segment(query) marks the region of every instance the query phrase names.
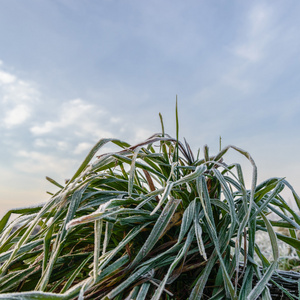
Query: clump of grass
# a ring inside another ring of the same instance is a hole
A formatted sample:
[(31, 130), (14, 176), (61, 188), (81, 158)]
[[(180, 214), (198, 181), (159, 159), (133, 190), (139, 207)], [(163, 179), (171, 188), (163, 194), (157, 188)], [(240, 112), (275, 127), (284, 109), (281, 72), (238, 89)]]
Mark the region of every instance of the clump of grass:
[[(145, 141), (133, 146), (116, 139), (102, 139), (95, 145), (72, 178), (64, 185), (48, 179), (61, 189), (43, 205), (9, 211), (0, 222), (0, 299), (7, 299), (169, 299), (257, 299), (260, 295), (264, 299), (272, 299), (272, 287), (290, 299), (297, 299), (297, 277), (283, 277), (277, 271), (279, 259), (278, 244), (279, 239), (296, 249), (299, 257), (300, 242), (296, 237), (296, 231), (300, 229), (300, 219), (280, 194), (284, 188), (290, 189), (297, 205), (300, 210), (300, 198), (284, 178), (272, 178), (257, 185), (257, 169), (254, 161), (248, 152), (234, 146), (225, 147), (217, 155), (210, 155), (208, 146), (204, 146), (203, 157), (194, 157), (189, 145), (178, 140), (178, 131), (175, 139), (166, 134), (163, 127), (163, 132), (152, 136)], [(253, 169), (251, 189), (246, 188), (242, 169), (239, 164), (225, 164), (226, 151), (233, 151), (247, 158)], [(268, 232), (274, 259), (268, 260), (254, 241), (258, 230)], [(98, 150), (108, 143), (112, 143), (120, 147), (120, 151), (96, 156)], [(287, 235), (276, 233), (273, 227), (285, 227), (290, 231)], [(268, 218), (270, 212), (277, 216), (276, 222)], [(11, 213), (17, 214), (17, 218), (10, 222)], [(254, 260), (255, 252), (259, 258), (260, 264)]]

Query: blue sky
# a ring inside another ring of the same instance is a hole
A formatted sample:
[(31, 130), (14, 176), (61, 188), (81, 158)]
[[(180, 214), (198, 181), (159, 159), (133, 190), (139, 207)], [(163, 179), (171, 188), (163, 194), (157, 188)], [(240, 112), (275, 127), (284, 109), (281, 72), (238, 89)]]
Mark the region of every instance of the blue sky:
[[(0, 201), (1, 205), (0, 214), (12, 207), (42, 202), (48, 199), (45, 190), (56, 190), (45, 179), (46, 174), (60, 182), (71, 176), (94, 143), (102, 137), (115, 137), (133, 143), (146, 139), (152, 134), (160, 131), (159, 112), (164, 116), (166, 131), (175, 136), (175, 99), (178, 94), (181, 137), (185, 137), (195, 151), (207, 143), (213, 153), (217, 153), (220, 135), (223, 145), (232, 144), (250, 151), (259, 168), (259, 181), (274, 176), (287, 178), (300, 194), (298, 174), (300, 167), (299, 151), (300, 75), (300, 4), (296, 1), (180, 1), (176, 0), (154, 1), (67, 0), (63, 1), (12, 0), (0, 2)], [(240, 161), (239, 155), (232, 152), (228, 155), (229, 162)], [(246, 171), (250, 172), (246, 162)]]

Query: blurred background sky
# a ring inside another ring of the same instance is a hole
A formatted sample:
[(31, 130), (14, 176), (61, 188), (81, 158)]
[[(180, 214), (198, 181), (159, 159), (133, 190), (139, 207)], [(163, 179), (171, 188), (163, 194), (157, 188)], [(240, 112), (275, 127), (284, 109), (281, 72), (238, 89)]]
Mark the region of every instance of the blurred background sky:
[[(71, 177), (94, 144), (102, 137), (116, 137), (133, 144), (161, 131), (158, 113), (163, 115), (167, 132), (175, 137), (175, 99), (178, 94), (181, 139), (185, 137), (195, 152), (205, 144), (209, 145), (213, 155), (219, 150), (219, 136), (222, 136), (222, 146), (233, 144), (249, 151), (258, 165), (259, 181), (272, 177), (286, 177), (300, 194), (299, 172), (300, 168), (299, 148), (300, 79), (300, 1), (258, 1), (140, 0), (117, 1), (109, 0), (54, 0), (50, 1), (30, 0), (1, 0), (0, 8), (0, 215), (10, 208), (30, 205), (46, 201), (49, 197), (45, 191), (57, 191), (44, 177), (48, 176), (60, 182)], [(228, 156), (228, 163), (240, 160), (239, 155), (231, 151)], [(243, 160), (249, 177), (251, 169), (248, 163)]]

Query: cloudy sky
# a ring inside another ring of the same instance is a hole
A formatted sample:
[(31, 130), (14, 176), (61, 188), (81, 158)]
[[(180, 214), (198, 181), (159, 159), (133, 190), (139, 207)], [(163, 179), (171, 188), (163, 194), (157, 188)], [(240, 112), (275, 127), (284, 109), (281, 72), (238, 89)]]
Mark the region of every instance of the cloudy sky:
[[(175, 136), (175, 99), (178, 94), (180, 123), (180, 136), (187, 139), (195, 151), (207, 143), (213, 153), (217, 153), (220, 135), (223, 145), (233, 144), (249, 151), (257, 163), (260, 181), (275, 176), (287, 178), (300, 194), (299, 172), (300, 168), (299, 148), (300, 110), (300, 1), (255, 1), (141, 0), (116, 1), (112, 0), (55, 0), (51, 1), (29, 0), (3, 0), (0, 4), (0, 214), (13, 207), (43, 202), (48, 199), (47, 190), (56, 191), (44, 178), (49, 176), (60, 182), (71, 177), (89, 150), (98, 139), (105, 137), (115, 137), (133, 143), (146, 139), (153, 133), (160, 131), (159, 112), (164, 116), (166, 131)], [(232, 152), (228, 156), (228, 163), (240, 159), (238, 155)]]

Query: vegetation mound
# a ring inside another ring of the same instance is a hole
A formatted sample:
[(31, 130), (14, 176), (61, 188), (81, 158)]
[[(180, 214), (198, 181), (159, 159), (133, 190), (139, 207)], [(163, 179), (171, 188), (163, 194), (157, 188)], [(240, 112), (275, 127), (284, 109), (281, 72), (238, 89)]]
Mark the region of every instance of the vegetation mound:
[[(117, 139), (102, 139), (93, 148), (72, 178), (64, 186), (50, 179), (60, 190), (43, 205), (9, 211), (0, 222), (0, 299), (157, 299), (258, 299), (274, 299), (273, 288), (288, 299), (296, 299), (299, 277), (285, 274), (277, 270), (279, 258), (278, 239), (299, 250), (300, 242), (296, 237), (296, 231), (300, 229), (300, 219), (280, 194), (285, 187), (291, 190), (295, 201), (300, 210), (300, 198), (284, 178), (272, 178), (257, 185), (255, 164), (249, 153), (234, 146), (225, 147), (216, 155), (210, 156), (208, 146), (204, 147), (203, 158), (195, 157), (187, 143), (183, 143), (165, 134), (163, 128), (163, 133), (154, 135), (140, 144), (133, 146)], [(242, 168), (238, 163), (226, 165), (224, 156), (229, 149), (248, 159), (253, 171), (251, 189), (246, 189)], [(255, 236), (259, 230), (267, 232), (273, 250), (273, 260), (268, 260), (255, 242)], [(99, 149), (108, 143), (112, 143), (120, 147), (119, 151), (95, 157)], [(275, 232), (274, 227), (288, 228), (286, 236)], [(276, 222), (269, 219), (270, 212), (276, 215)], [(10, 222), (11, 213), (17, 214), (17, 218)], [(260, 262), (254, 260), (255, 252)]]

